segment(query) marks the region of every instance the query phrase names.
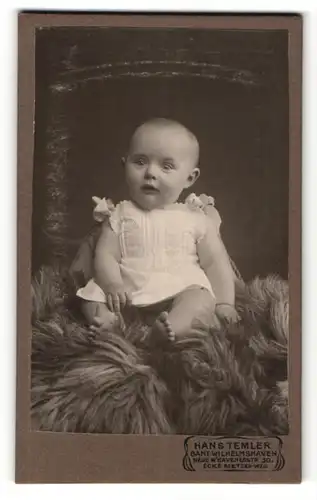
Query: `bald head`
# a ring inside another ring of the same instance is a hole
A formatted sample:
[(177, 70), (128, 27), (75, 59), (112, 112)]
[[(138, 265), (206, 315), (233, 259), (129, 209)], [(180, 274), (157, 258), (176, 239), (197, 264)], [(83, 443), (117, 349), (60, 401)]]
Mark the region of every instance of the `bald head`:
[(147, 132), (158, 130), (165, 130), (168, 135), (175, 138), (176, 141), (181, 141), (184, 152), (188, 154), (191, 160), (193, 168), (197, 167), (199, 159), (199, 144), (195, 135), (182, 124), (174, 120), (163, 118), (154, 118), (145, 122), (138, 127), (133, 134), (129, 146), (129, 151), (134, 150), (135, 146), (145, 134)]
[(155, 118), (144, 123), (136, 129), (131, 139), (127, 158), (124, 159), (126, 179), (131, 198), (137, 205), (144, 209), (149, 210), (166, 206), (175, 203), (184, 189), (191, 187), (199, 176), (200, 172), (197, 166), (199, 154), (199, 146), (196, 137), (185, 127), (176, 121), (159, 118)]

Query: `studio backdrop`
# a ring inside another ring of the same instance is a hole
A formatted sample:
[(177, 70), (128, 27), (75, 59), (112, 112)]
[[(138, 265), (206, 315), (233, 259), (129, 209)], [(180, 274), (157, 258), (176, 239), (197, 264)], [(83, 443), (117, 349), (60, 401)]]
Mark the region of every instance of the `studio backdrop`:
[(68, 265), (74, 256), (80, 243), (92, 226), (92, 195), (111, 197), (116, 203), (126, 197), (121, 161), (133, 130), (145, 120), (154, 117), (166, 117), (180, 121), (197, 136), (201, 150), (200, 160), (201, 176), (193, 189), (197, 194), (205, 193), (214, 197), (223, 222), (222, 234), (226, 247), (245, 280), (275, 272), (284, 278), (288, 277), (288, 62), (286, 31), (242, 31), (178, 29), (152, 29), (71, 28), (43, 28), (36, 35), (36, 102), (33, 195), (33, 238), (32, 259), (33, 273), (44, 264), (62, 263)]

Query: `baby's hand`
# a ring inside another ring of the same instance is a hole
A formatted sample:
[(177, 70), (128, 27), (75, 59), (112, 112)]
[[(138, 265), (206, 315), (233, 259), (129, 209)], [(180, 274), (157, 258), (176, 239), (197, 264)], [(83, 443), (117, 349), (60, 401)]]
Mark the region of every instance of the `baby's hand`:
[(130, 296), (124, 289), (123, 284), (111, 284), (104, 289), (106, 304), (110, 311), (116, 313), (120, 313), (121, 308), (125, 307), (125, 306), (130, 304), (131, 300)]
[(225, 323), (230, 324), (234, 323), (238, 323), (241, 319), (234, 306), (233, 306), (229, 304), (220, 304), (216, 305), (216, 314), (219, 319)]

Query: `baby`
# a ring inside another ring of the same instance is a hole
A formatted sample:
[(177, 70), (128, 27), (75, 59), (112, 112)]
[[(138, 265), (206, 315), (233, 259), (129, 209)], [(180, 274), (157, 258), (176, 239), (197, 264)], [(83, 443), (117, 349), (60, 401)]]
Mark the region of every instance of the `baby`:
[(234, 277), (228, 256), (214, 223), (200, 208), (189, 203), (178, 203), (179, 195), (186, 189), (192, 186), (200, 174), (198, 166), (199, 145), (195, 136), (180, 123), (165, 119), (153, 119), (138, 127), (131, 139), (127, 154), (123, 160), (126, 180), (130, 199), (112, 207), (108, 218), (103, 223), (100, 237), (96, 245), (94, 265), (95, 275), (77, 294), (82, 300), (83, 311), (93, 328), (110, 328), (126, 305), (131, 305), (154, 314), (151, 337), (170, 341), (189, 332), (195, 321), (209, 324), (214, 313), (225, 321), (236, 321), (238, 317), (235, 307)]

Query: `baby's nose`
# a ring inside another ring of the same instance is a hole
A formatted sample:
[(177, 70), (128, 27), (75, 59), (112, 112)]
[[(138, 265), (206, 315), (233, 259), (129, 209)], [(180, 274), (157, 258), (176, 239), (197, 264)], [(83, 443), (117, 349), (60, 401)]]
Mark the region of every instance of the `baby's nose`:
[(158, 173), (158, 169), (156, 165), (152, 163), (150, 163), (147, 167), (145, 173), (145, 178), (151, 179), (156, 178)]

